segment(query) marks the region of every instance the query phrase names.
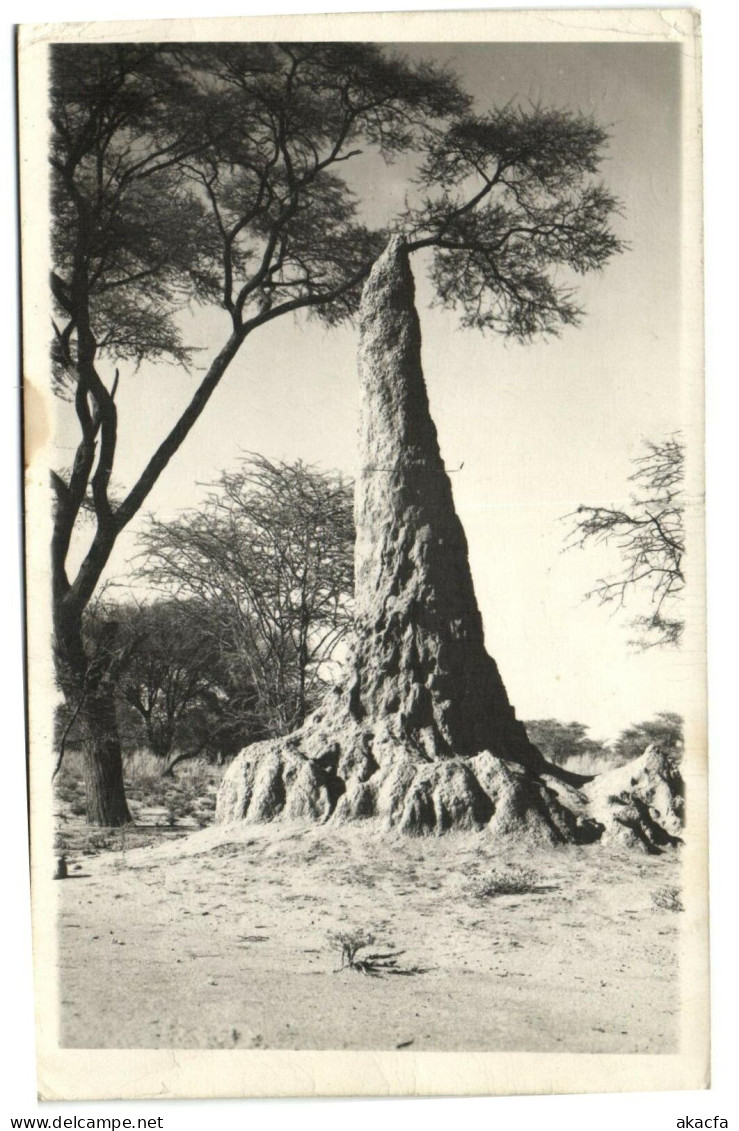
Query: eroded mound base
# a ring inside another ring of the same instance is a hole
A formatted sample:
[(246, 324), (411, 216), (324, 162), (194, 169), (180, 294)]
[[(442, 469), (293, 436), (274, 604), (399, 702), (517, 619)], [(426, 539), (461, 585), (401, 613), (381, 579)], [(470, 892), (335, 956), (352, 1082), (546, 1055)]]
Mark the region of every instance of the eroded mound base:
[(651, 747), (642, 757), (625, 766), (592, 779), (569, 777), (546, 763), (539, 773), (485, 751), (471, 757), (434, 758), (391, 733), (387, 725), (371, 728), (357, 722), (348, 711), (330, 701), (298, 731), (283, 738), (254, 744), (242, 751), (230, 766), (219, 790), (216, 814), (217, 822), (245, 821), (259, 823), (283, 819), (338, 823), (378, 818), (386, 828), (413, 835), (438, 835), (454, 830), (481, 830), (497, 838), (511, 837), (534, 844), (588, 844), (602, 839), (653, 852), (679, 842), (682, 817), (680, 774), (657, 748)]

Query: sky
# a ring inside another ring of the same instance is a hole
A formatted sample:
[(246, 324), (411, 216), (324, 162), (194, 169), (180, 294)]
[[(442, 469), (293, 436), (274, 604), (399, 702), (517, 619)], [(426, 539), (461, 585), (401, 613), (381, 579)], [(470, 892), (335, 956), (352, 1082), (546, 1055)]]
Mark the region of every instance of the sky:
[[(495, 656), (519, 718), (575, 719), (589, 726), (594, 737), (612, 739), (625, 726), (662, 710), (681, 710), (687, 673), (679, 652), (630, 649), (629, 610), (617, 617), (582, 596), (616, 560), (591, 551), (563, 553), (567, 514), (581, 504), (624, 504), (628, 497), (628, 477), (645, 438), (657, 440), (682, 429), (690, 440), (691, 416), (698, 407), (687, 403), (681, 372), (680, 180), (681, 172), (679, 47), (662, 44), (431, 44), (402, 46), (405, 54), (449, 63), (482, 112), (515, 99), (593, 113), (611, 134), (602, 178), (624, 204), (615, 227), (630, 249), (579, 285), (579, 297), (587, 313), (582, 327), (564, 329), (561, 337), (522, 346), (460, 328), (456, 313), (433, 308), (422, 255), (412, 258), (423, 337), (423, 364), (443, 455), (451, 474), (457, 507), (467, 533), (472, 571), (490, 653)], [(355, 328), (327, 330), (302, 318), (272, 322), (247, 340), (198, 424), (149, 497), (147, 508), (163, 518), (198, 503), (209, 483), (247, 451), (354, 472), (358, 415)], [(128, 487), (191, 396), (199, 375), (160, 367), (122, 373), (119, 395), (120, 445), (114, 479)], [(371, 156), (358, 158), (350, 174), (369, 222), (384, 223), (402, 203), (411, 167), (407, 159), (390, 167)], [(193, 314), (187, 333), (203, 346), (203, 364), (226, 333), (226, 315), (216, 310)], [(143, 515), (121, 539), (106, 575), (123, 580)], [(75, 434), (60, 414), (60, 445), (71, 449)]]

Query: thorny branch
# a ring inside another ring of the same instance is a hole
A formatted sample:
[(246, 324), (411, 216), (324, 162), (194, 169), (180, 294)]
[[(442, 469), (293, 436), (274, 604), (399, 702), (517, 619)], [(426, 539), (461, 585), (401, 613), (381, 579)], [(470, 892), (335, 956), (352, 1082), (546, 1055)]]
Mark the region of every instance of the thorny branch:
[(631, 623), (639, 629), (640, 637), (635, 643), (642, 648), (679, 645), (685, 623), (676, 611), (685, 583), (683, 564), (685, 550), (683, 489), (684, 467), (684, 445), (678, 433), (659, 443), (646, 442), (647, 452), (633, 461), (637, 470), (628, 478), (637, 485), (626, 508), (582, 505), (565, 518), (575, 521), (565, 548), (584, 548), (589, 544), (613, 545), (620, 553), (623, 568), (617, 575), (600, 579), (586, 595), (603, 605), (612, 604), (622, 609), (633, 594), (646, 594), (651, 608), (649, 613), (635, 617)]

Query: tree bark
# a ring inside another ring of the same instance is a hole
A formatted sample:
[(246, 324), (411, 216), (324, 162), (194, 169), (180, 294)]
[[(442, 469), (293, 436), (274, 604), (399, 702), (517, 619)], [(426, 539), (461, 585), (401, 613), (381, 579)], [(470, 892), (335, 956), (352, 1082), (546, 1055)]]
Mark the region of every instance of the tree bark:
[[(52, 546), (52, 574), (55, 660), (59, 682), (73, 711), (80, 704), (80, 720), (85, 738), (85, 752), (88, 823), (118, 826), (132, 821), (125, 799), (120, 742), (117, 730), (114, 678), (115, 655), (88, 657), (82, 635), (82, 615), (90, 601), (121, 530), (132, 520), (167, 464), (185, 440), (247, 334), (244, 328), (234, 331), (214, 361), (186, 409), (155, 453), (114, 515), (106, 492), (116, 447), (116, 411), (112, 393), (107, 391), (94, 367), (96, 345), (89, 326), (86, 283), (78, 281), (74, 307), (78, 341), (76, 405), (83, 436), (76, 458), (71, 483), (66, 485), (58, 476), (52, 478), (57, 493)], [(67, 576), (66, 563), (71, 537), (88, 483), (92, 488), (97, 526), (93, 540), (72, 584)], [(90, 480), (96, 449), (96, 437), (102, 429), (101, 448), (97, 471)], [(89, 395), (96, 401), (97, 422), (90, 411)]]
[(110, 827), (119, 827), (133, 822), (126, 800), (123, 778), (122, 756), (116, 718), (115, 687), (104, 679), (96, 689), (86, 695), (80, 713), (80, 718), (84, 736), (85, 781), (86, 789), (86, 814), (88, 824)]
[(110, 827), (118, 827), (132, 822), (125, 795), (121, 746), (117, 727), (115, 685), (115, 654), (112, 646), (116, 627), (109, 625), (94, 656), (88, 656), (82, 634), (81, 615), (69, 612), (61, 599), (55, 603), (55, 659), (59, 680), (69, 707), (78, 712), (78, 720), (83, 738), (86, 797), (86, 816), (88, 824)]

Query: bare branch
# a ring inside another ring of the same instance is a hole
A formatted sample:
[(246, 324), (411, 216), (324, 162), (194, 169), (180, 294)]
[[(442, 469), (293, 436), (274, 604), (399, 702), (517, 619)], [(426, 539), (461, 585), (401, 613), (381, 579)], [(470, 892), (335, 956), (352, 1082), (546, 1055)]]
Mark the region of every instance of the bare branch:
[(565, 548), (584, 548), (591, 543), (612, 546), (619, 552), (622, 563), (621, 573), (602, 579), (585, 595), (604, 605), (611, 604), (623, 608), (632, 595), (646, 599), (650, 610), (634, 618), (632, 623), (639, 631), (638, 645), (643, 648), (679, 644), (685, 622), (675, 613), (686, 581), (682, 565), (685, 550), (682, 491), (684, 448), (679, 436), (673, 436), (658, 444), (646, 441), (647, 453), (634, 459), (636, 469), (630, 478), (637, 486), (630, 499), (629, 509), (582, 505), (572, 514), (564, 517), (572, 523)]

